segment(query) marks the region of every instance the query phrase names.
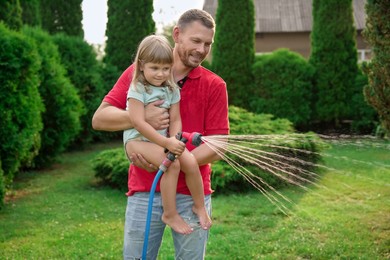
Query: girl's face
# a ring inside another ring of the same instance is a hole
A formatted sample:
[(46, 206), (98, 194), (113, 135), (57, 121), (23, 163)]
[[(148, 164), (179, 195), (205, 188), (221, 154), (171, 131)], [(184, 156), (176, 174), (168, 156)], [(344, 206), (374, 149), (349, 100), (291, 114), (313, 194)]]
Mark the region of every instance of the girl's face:
[(157, 86), (161, 86), (164, 82), (168, 80), (170, 76), (172, 64), (162, 64), (149, 62), (142, 65), (141, 66), (141, 71), (143, 71), (145, 79), (152, 85)]

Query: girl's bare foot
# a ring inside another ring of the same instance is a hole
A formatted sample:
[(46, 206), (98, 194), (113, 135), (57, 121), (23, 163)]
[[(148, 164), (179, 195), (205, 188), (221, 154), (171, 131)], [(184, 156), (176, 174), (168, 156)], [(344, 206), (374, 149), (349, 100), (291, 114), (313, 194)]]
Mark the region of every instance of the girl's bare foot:
[(203, 206), (199, 208), (196, 208), (194, 205), (193, 210), (193, 212), (198, 216), (200, 223), (201, 227), (205, 230), (211, 229), (210, 228), (212, 224), (212, 221), (207, 212), (205, 207)]
[(193, 230), (181, 217), (180, 215), (176, 213), (175, 215), (169, 216), (167, 214), (163, 214), (162, 217), (162, 221), (173, 229), (175, 232), (186, 235), (191, 233)]

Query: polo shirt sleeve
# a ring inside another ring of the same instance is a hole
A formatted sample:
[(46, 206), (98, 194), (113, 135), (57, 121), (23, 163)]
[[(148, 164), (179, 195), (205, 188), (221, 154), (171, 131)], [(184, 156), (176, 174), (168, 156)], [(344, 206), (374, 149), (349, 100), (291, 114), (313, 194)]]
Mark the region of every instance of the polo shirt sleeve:
[(131, 81), (134, 68), (134, 65), (132, 65), (126, 69), (122, 74), (118, 80), (113, 87), (105, 97), (104, 96), (103, 102), (107, 102), (113, 106), (114, 106), (121, 109), (126, 109), (127, 98), (127, 94)]
[(226, 83), (220, 78), (218, 77), (213, 80), (211, 90), (209, 94), (208, 104), (207, 111), (205, 117), (205, 131), (206, 135), (225, 135), (229, 134), (228, 104), (228, 99)]

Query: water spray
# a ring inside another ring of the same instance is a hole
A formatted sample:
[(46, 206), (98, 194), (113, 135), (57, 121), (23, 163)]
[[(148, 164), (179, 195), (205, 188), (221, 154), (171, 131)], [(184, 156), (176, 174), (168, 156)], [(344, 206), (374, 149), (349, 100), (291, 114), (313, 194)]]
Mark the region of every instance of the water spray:
[[(153, 201), (156, 188), (158, 182), (163, 173), (165, 173), (169, 167), (175, 160), (178, 156), (167, 150), (166, 151), (166, 157), (159, 167), (159, 169), (153, 181), (149, 196), (148, 209), (146, 221), (145, 233), (144, 240), (142, 258), (140, 258), (146, 260), (147, 253), (148, 241), (150, 230), (151, 219), (153, 206)], [(183, 132), (179, 132), (176, 136), (176, 138), (184, 143), (190, 142), (193, 146), (199, 146), (202, 142), (202, 135), (195, 132), (191, 133)]]

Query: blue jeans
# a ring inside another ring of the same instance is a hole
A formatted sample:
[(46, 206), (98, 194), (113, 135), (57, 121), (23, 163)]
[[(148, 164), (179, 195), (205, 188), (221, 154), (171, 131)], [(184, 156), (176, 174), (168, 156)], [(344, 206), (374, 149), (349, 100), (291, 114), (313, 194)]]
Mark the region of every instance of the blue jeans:
[[(172, 234), (175, 250), (175, 259), (190, 260), (204, 259), (209, 231), (200, 228), (198, 217), (192, 212), (193, 201), (190, 195), (177, 194), (176, 198), (177, 210), (180, 215), (194, 230), (190, 235), (182, 235), (177, 233), (172, 230)], [(140, 192), (128, 197), (125, 220), (124, 241), (124, 252), (123, 250), (124, 259), (141, 259), (142, 255), (145, 229), (146, 223), (147, 209), (149, 201), (149, 193)], [(153, 204), (153, 209), (148, 244), (147, 259), (156, 259), (160, 248), (164, 231), (166, 225), (161, 219), (163, 210), (161, 197), (161, 193), (155, 193)], [(205, 198), (206, 209), (211, 217), (211, 196), (207, 195)]]

